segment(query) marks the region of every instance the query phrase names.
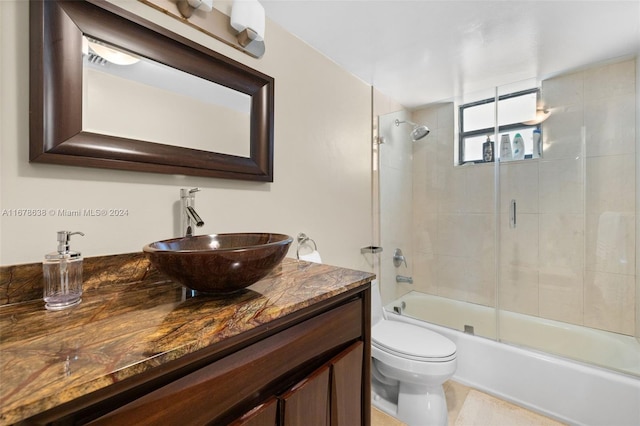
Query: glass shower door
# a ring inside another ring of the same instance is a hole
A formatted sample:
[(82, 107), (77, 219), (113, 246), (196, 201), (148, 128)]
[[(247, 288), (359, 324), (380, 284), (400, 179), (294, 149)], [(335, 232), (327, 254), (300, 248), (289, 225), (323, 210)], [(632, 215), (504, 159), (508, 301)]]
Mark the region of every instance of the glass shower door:
[[(383, 303), (408, 301), (404, 314), (435, 324), (640, 376), (640, 301), (640, 288), (636, 274), (637, 218), (637, 112), (640, 108), (637, 93), (637, 59), (608, 63), (541, 81), (528, 81), (421, 108), (411, 113), (403, 111), (379, 117), (379, 189), (382, 256), (380, 278)], [(457, 122), (456, 117), (469, 124), (468, 117), (459, 114), (461, 105), (492, 103), (495, 114), (485, 124), (468, 128)], [(416, 143), (409, 138), (410, 128), (394, 126), (397, 118), (428, 125), (432, 133)], [(524, 115), (513, 105), (520, 94), (534, 100)], [(402, 249), (408, 265), (394, 266), (392, 257), (396, 248)], [(483, 145), (487, 138), (494, 143), (494, 158), (484, 159)], [(516, 138), (524, 141), (524, 158), (513, 158)], [(501, 154), (501, 140), (509, 140), (512, 159)], [(396, 281), (396, 275), (413, 276), (413, 284)], [(467, 140), (457, 137), (460, 130), (469, 132)]]
[[(399, 111), (380, 116), (378, 120), (378, 152), (379, 158), (378, 169), (380, 244), (384, 249), (380, 254), (380, 265), (379, 282), (382, 299), (385, 304), (393, 300), (398, 296), (410, 290), (411, 286), (399, 284), (404, 287), (400, 290), (396, 281), (396, 275), (412, 277), (414, 258), (412, 251), (413, 244), (412, 219), (412, 146), (406, 126), (396, 126), (395, 120), (409, 120), (408, 112)], [(408, 261), (396, 267), (393, 262), (393, 254), (396, 249), (402, 250), (403, 254)]]
[[(640, 350), (634, 338), (636, 307), (636, 121), (635, 59), (617, 63), (597, 65), (585, 70), (548, 79), (539, 83), (538, 117), (542, 143), (539, 157), (499, 162), (499, 234), (498, 327), (500, 340), (633, 374), (640, 375)], [(499, 87), (498, 96), (510, 92), (510, 87)], [(498, 141), (507, 132), (498, 132)]]
[[(380, 203), (381, 243), (384, 248), (381, 258), (381, 281), (384, 303), (396, 301), (390, 309), (404, 307), (403, 314), (423, 321), (495, 339), (495, 295), (496, 281), (494, 164), (460, 165), (456, 163), (455, 143), (457, 139), (455, 116), (458, 110), (453, 102), (447, 101), (416, 111), (406, 118), (416, 123), (427, 125), (431, 131), (426, 138), (412, 142), (409, 136), (411, 128), (392, 125), (400, 112), (379, 117), (379, 133), (384, 142), (378, 147), (380, 158)], [(395, 266), (391, 258), (396, 248), (401, 248), (408, 263)], [(407, 275), (413, 278), (413, 284), (396, 282), (396, 275)]]

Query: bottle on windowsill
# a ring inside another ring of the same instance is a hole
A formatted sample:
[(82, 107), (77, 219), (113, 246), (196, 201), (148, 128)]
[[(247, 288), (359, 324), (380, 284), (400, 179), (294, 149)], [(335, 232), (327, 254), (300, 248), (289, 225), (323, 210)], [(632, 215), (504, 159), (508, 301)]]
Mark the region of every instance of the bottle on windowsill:
[(493, 162), (494, 160), (494, 142), (490, 140), (490, 135), (489, 137), (488, 135), (486, 140), (483, 144), (483, 161), (486, 162)]
[(500, 162), (510, 161), (513, 159), (512, 152), (510, 137), (507, 133), (501, 136), (500, 155)]

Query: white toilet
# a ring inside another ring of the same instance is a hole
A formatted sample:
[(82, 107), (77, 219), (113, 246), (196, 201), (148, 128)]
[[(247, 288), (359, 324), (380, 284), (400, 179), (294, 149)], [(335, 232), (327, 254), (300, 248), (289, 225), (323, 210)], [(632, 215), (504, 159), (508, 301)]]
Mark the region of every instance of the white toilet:
[(411, 426), (448, 425), (448, 413), (442, 384), (453, 375), (457, 367), (456, 354), (456, 345), (448, 339), (430, 330), (411, 324), (385, 319), (379, 289), (375, 279), (372, 286), (372, 402), (375, 407), (395, 417)]

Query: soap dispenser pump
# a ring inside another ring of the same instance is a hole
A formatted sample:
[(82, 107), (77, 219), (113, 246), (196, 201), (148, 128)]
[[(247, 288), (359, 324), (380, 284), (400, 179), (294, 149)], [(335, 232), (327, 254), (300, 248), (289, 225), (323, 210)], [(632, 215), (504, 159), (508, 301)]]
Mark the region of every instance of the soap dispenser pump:
[(59, 310), (74, 306), (81, 302), (82, 290), (82, 283), (83, 259), (80, 252), (70, 251), (70, 237), (77, 234), (83, 236), (83, 232), (58, 231), (57, 236), (58, 246), (57, 251), (47, 254), (43, 262), (44, 293), (45, 308), (49, 310)]

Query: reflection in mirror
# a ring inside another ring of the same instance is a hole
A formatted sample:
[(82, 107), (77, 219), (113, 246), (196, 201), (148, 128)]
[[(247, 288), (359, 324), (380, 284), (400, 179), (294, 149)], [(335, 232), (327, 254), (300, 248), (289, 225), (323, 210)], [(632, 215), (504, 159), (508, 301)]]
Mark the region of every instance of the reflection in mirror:
[[(109, 43), (84, 36), (83, 44), (83, 130), (102, 134), (148, 141), (245, 157), (249, 157), (250, 116), (251, 98), (247, 95), (146, 58), (142, 58)], [(208, 131), (202, 131), (204, 126)]]

